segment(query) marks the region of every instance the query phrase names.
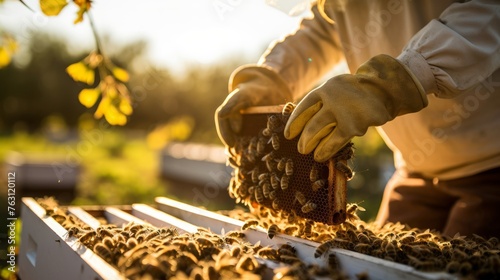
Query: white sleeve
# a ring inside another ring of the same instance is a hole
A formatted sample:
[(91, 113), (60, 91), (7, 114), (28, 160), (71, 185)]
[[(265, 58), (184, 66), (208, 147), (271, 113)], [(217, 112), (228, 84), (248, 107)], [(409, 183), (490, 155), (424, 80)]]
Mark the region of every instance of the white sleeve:
[(500, 0), (492, 1), (473, 1), (452, 4), (440, 15), (439, 19), (431, 21), (412, 38), (398, 58), (404, 64), (409, 67), (415, 76), (419, 79), (427, 93), (433, 93), (442, 98), (450, 98), (471, 90), (500, 68)]

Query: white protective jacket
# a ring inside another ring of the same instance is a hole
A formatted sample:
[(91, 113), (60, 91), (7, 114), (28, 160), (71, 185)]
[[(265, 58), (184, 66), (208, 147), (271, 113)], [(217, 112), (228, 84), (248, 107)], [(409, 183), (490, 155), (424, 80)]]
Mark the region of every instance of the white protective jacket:
[(453, 179), (474, 174), (500, 165), (500, 0), (457, 2), (453, 1), (355, 0), (333, 0), (326, 3), (325, 10), (334, 23), (328, 23), (313, 6), (313, 17), (304, 19), (295, 33), (273, 43), (263, 55), (258, 64), (271, 67), (287, 82), (296, 100), (300, 99), (335, 65), (345, 59), (352, 73), (367, 59), (379, 54), (387, 54), (399, 59), (415, 74), (428, 94), (429, 106), (418, 112), (401, 116), (377, 128), (390, 148), (394, 151), (396, 168), (403, 173), (418, 173), (430, 178)]

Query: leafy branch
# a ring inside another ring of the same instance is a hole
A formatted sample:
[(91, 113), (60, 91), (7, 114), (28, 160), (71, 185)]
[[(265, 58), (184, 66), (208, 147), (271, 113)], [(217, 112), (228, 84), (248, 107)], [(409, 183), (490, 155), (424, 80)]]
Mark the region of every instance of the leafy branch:
[[(56, 16), (60, 14), (62, 10), (71, 3), (75, 4), (78, 8), (75, 19), (73, 23), (77, 24), (83, 21), (86, 14), (94, 36), (96, 46), (96, 50), (91, 52), (87, 57), (80, 61), (67, 66), (66, 71), (75, 81), (83, 83), (91, 87), (81, 90), (78, 96), (79, 102), (85, 107), (90, 108), (98, 103), (94, 116), (98, 119), (104, 116), (108, 123), (112, 125), (126, 125), (128, 116), (132, 114), (132, 103), (128, 89), (125, 84), (129, 79), (129, 75), (127, 71), (117, 66), (104, 54), (102, 45), (100, 40), (92, 17), (90, 11), (92, 4), (92, 0), (39, 0), (40, 8), (43, 13), (48, 16)], [(11, 54), (15, 51), (14, 44), (6, 45), (11, 47), (4, 47), (5, 44), (0, 46), (0, 69), (2, 64), (9, 64)], [(96, 77), (97, 73), (99, 83), (95, 85)], [(21, 0), (20, 0), (28, 9), (33, 10)]]

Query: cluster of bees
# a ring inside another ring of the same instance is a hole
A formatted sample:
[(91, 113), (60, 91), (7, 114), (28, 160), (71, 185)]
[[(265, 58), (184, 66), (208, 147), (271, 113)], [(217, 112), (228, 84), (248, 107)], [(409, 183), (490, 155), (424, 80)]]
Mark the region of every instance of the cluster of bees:
[[(228, 163), (235, 169), (229, 188), (229, 194), (238, 203), (242, 202), (247, 205), (257, 204), (266, 206), (275, 210), (294, 211), (300, 216), (318, 221), (330, 211), (328, 201), (329, 193), (334, 186), (328, 181), (330, 167), (328, 162), (321, 163), (314, 161), (313, 154), (305, 155), (299, 154), (297, 150), (297, 139), (288, 140), (283, 137), (284, 126), (296, 106), (292, 103), (286, 103), (281, 113), (247, 115), (243, 118), (248, 120), (248, 125), (243, 124), (245, 130), (238, 138), (234, 148), (229, 149)], [(334, 156), (335, 163), (334, 167), (338, 172), (342, 172), (349, 181), (353, 176), (353, 170), (344, 162), (353, 156), (352, 143), (350, 143)]]
[[(331, 258), (332, 268), (322, 268), (316, 265), (306, 265), (297, 256), (294, 247), (289, 244), (282, 244), (275, 248), (246, 242), (243, 229), (216, 234), (200, 227), (196, 233), (180, 233), (174, 228), (160, 228), (147, 224), (129, 223), (120, 227), (116, 225), (103, 223), (95, 229), (90, 227), (71, 214), (66, 211), (65, 207), (58, 206), (55, 201), (48, 199), (38, 199), (39, 204), (46, 209), (46, 213), (67, 229), (66, 239), (70, 240), (74, 238), (80, 246), (84, 246), (92, 250), (103, 259), (112, 265), (128, 279), (189, 279), (204, 280), (227, 279), (261, 279), (265, 273), (273, 273), (273, 279), (311, 279), (315, 276), (324, 276), (330, 279), (348, 279), (340, 272), (333, 254)], [(271, 226), (269, 230), (269, 237), (273, 238), (279, 229)], [(267, 265), (266, 261), (283, 264), (272, 269)], [(249, 223), (244, 229), (257, 224)]]
[(240, 220), (246, 220), (253, 225), (258, 225), (262, 227), (272, 229), (273, 236), (280, 233), (315, 241), (320, 243), (315, 252), (315, 258), (331, 257), (330, 248), (340, 248), (411, 266), (421, 271), (444, 271), (468, 279), (498, 279), (500, 274), (500, 243), (498, 238), (494, 237), (487, 239), (477, 235), (467, 236), (456, 235), (452, 237), (443, 235), (435, 231), (412, 228), (399, 223), (387, 223), (382, 226), (360, 220), (356, 212), (365, 210), (359, 205), (354, 203), (347, 205), (347, 220), (340, 225), (327, 225), (299, 217), (293, 213), (277, 211), (261, 206), (251, 208), (252, 212), (246, 212), (242, 210), (235, 210), (225, 211), (221, 213)]

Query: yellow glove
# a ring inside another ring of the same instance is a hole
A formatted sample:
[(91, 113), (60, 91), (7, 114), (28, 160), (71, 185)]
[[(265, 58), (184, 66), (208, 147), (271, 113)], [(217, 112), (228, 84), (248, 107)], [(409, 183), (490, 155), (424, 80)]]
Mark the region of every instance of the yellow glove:
[(319, 87), (307, 94), (295, 109), (289, 119), (285, 128), (285, 137), (291, 139), (301, 134), (298, 144), (298, 152), (305, 154), (311, 153), (314, 149), (314, 157), (316, 161), (321, 162), (328, 160), (355, 136), (360, 136), (365, 134), (368, 127), (381, 125), (401, 115), (418, 111), (427, 106), (427, 98), (420, 83), (407, 68), (395, 59), (387, 55), (379, 55), (372, 58), (359, 67), (355, 74), (340, 75), (332, 78)]
[(239, 133), (241, 129), (241, 116), (240, 111), (253, 106), (262, 106), (283, 104), (293, 99), (290, 90), (281, 77), (271, 69), (264, 66), (242, 66), (234, 71), (229, 82), (229, 94), (223, 103), (216, 109), (215, 118), (216, 127), (219, 137), (226, 146), (233, 147), (235, 143), (235, 134)]

